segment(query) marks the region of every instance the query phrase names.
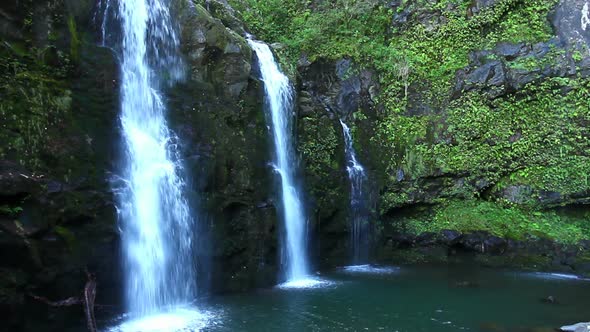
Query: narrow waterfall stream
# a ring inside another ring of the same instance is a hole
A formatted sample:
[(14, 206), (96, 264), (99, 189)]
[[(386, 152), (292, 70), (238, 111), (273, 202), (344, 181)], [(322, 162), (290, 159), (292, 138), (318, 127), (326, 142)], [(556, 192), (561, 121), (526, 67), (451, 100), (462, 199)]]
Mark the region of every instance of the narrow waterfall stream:
[(293, 91), (288, 78), (281, 72), (272, 52), (268, 45), (261, 42), (249, 39), (249, 43), (257, 55), (260, 65), (260, 69), (266, 92), (266, 102), (275, 150), (273, 167), (280, 177), (280, 191), (282, 202), (282, 215), (285, 227), (285, 234), (283, 244), (285, 266), (285, 285), (296, 287), (306, 287), (315, 280), (309, 279), (309, 270), (307, 254), (306, 227), (306, 218), (303, 205), (301, 201), (300, 192), (296, 184), (295, 171), (297, 163), (294, 150), (293, 133)]
[(350, 196), (351, 240), (352, 262), (355, 265), (368, 263), (369, 257), (370, 234), (369, 229), (368, 210), (366, 193), (364, 191), (367, 176), (364, 168), (357, 159), (356, 152), (353, 145), (354, 141), (350, 129), (344, 121), (340, 120), (343, 131), (345, 146), (345, 154), (347, 162), (346, 167), (350, 183)]
[[(121, 45), (112, 45), (119, 52), (121, 71), (121, 110), (120, 121), (124, 143), (123, 163), (119, 181), (124, 184), (116, 188), (119, 214), (121, 223), (126, 281), (126, 309), (134, 319), (157, 316), (194, 300), (196, 283), (192, 254), (194, 225), (195, 221), (184, 194), (184, 172), (177, 147), (178, 139), (168, 127), (166, 119), (166, 104), (161, 92), (162, 77), (166, 77), (169, 85), (182, 78), (183, 64), (178, 54), (179, 41), (168, 9), (169, 0), (120, 0), (117, 5), (117, 19), (122, 36)], [(128, 325), (120, 329), (127, 331), (143, 330), (157, 331), (158, 323), (152, 319), (140, 326)], [(165, 317), (166, 325), (163, 330), (172, 331), (182, 315), (176, 312), (173, 317)]]

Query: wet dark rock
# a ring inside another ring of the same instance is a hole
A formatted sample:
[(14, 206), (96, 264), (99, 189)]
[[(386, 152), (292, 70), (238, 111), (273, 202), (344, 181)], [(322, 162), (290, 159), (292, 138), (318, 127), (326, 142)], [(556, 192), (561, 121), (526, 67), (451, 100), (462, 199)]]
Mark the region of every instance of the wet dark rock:
[(491, 98), (494, 98), (502, 95), (506, 93), (508, 86), (508, 81), (504, 64), (500, 61), (496, 60), (476, 68), (472, 71), (459, 71), (457, 75), (458, 79), (454, 94), (457, 96), (463, 92), (474, 90), (480, 90), (485, 93)]
[(246, 34), (245, 28), (243, 23), (237, 17), (237, 13), (226, 0), (197, 0), (197, 2), (207, 10), (211, 15), (213, 17), (220, 20), (225, 26), (243, 36)]
[(396, 180), (399, 182), (403, 181), (405, 177), (405, 172), (404, 174), (403, 168), (402, 170), (401, 168), (397, 170), (396, 175)]
[[(392, 17), (392, 21), (391, 26), (396, 29), (401, 29), (410, 21), (411, 17), (414, 12), (413, 8), (404, 4), (401, 0), (397, 0), (393, 1), (390, 1), (388, 5), (392, 8), (394, 13)], [(405, 6), (401, 9), (400, 11), (400, 6)]]
[(490, 57), (494, 56), (494, 52), (490, 50), (477, 50), (472, 52), (468, 54), (470, 66), (478, 67), (483, 65), (489, 61)]
[(507, 248), (507, 241), (504, 239), (490, 234), (486, 232), (474, 232), (472, 233), (465, 234), (457, 239), (453, 242), (453, 246), (456, 247), (462, 248), (463, 250), (475, 252), (493, 254), (501, 254), (505, 252)]
[(508, 186), (501, 191), (500, 196), (505, 199), (513, 203), (520, 204), (524, 203), (530, 200), (532, 196), (533, 192), (532, 188), (530, 186), (520, 185), (514, 185), (512, 186)]
[(466, 80), (468, 84), (486, 84), (494, 86), (503, 86), (506, 82), (505, 71), (500, 61), (493, 61), (475, 70)]
[(3, 39), (8, 40), (18, 40), (22, 38), (22, 33), (21, 29), (18, 24), (18, 18), (14, 15), (9, 12), (5, 11), (0, 11), (0, 35)]
[(361, 88), (361, 83), (359, 77), (352, 77), (342, 82), (341, 89), (337, 97), (336, 102), (336, 109), (340, 116), (341, 117), (347, 117), (355, 111), (358, 110)]
[(461, 237), (461, 233), (457, 231), (453, 230), (442, 230), (440, 234), (439, 238), (442, 243), (446, 245), (449, 245), (453, 243), (459, 238)]
[(576, 263), (574, 266), (575, 271), (578, 273), (586, 275), (590, 274), (590, 262), (586, 261), (585, 261), (581, 263)]
[(416, 237), (415, 241), (417, 245), (424, 246), (428, 246), (435, 245), (437, 242), (437, 233), (431, 232), (425, 232), (427, 233), (423, 233)]
[[(517, 44), (503, 42), (498, 44), (495, 49), (495, 54), (499, 55), (503, 57), (508, 61), (512, 61), (521, 56), (525, 55), (529, 53), (531, 49), (530, 45), (523, 43), (515, 43)], [(490, 53), (492, 52), (487, 52)]]
[(474, 15), (480, 13), (481, 11), (486, 9), (494, 5), (499, 2), (501, 1), (499, 0), (476, 0), (472, 2), (472, 5), (469, 10), (472, 15)]
[(29, 194), (39, 191), (41, 179), (31, 173), (23, 167), (15, 162), (4, 160), (0, 160), (0, 196), (13, 196)]
[[(379, 93), (378, 75), (370, 68), (365, 68), (348, 58), (333, 60), (319, 59), (311, 63), (305, 57), (301, 57), (297, 72), (299, 78), (297, 108), (297, 133), (299, 150), (305, 151), (302, 155), (304, 181), (307, 185), (307, 197), (312, 218), (310, 225), (319, 232), (317, 243), (313, 244), (321, 254), (324, 261), (346, 261), (348, 254), (343, 248), (347, 248), (349, 240), (347, 217), (350, 205), (347, 191), (339, 190), (348, 184), (346, 175), (343, 134), (340, 119), (346, 122), (349, 127), (358, 129), (354, 139), (361, 148), (357, 149), (357, 156), (368, 170), (372, 168), (378, 152), (377, 148), (370, 144), (373, 134), (372, 121), (376, 116), (377, 109), (374, 99)], [(377, 197), (378, 185), (367, 185), (369, 197)], [(311, 152), (321, 146), (323, 158), (319, 158)]]
[[(546, 42), (541, 42), (534, 44), (518, 43), (514, 44), (503, 42), (498, 44), (491, 50), (474, 51), (470, 55), (470, 66), (457, 72), (456, 83), (452, 96), (456, 98), (468, 91), (480, 91), (484, 93), (490, 98), (495, 98), (521, 89), (527, 84), (552, 77), (575, 77), (579, 75), (587, 78), (590, 74), (590, 55), (585, 51), (590, 45), (590, 39), (581, 26), (581, 9), (584, 1), (572, 0), (562, 0), (555, 11), (554, 23), (558, 36)], [(538, 65), (524, 67), (514, 64), (520, 61), (527, 61)], [(572, 55), (576, 53), (576, 58)], [(587, 29), (590, 30), (590, 24)]]
[(394, 235), (391, 238), (391, 242), (394, 248), (408, 248), (413, 246), (417, 239), (413, 236), (408, 234), (403, 234), (399, 233)]
[(546, 297), (542, 299), (541, 298), (541, 302), (549, 304), (558, 304), (558, 302), (556, 298), (553, 296), (551, 295)]
[(351, 59), (342, 59), (335, 62), (335, 73), (337, 77), (341, 80), (346, 80), (347, 76), (349, 76), (353, 64)]
[(459, 288), (476, 288), (480, 286), (477, 282), (469, 281), (458, 281), (454, 283), (454, 287)]
[(57, 181), (49, 181), (46, 185), (46, 193), (49, 194), (55, 194), (63, 191), (64, 189), (64, 185), (61, 183)]
[(234, 31), (226, 28), (222, 21), (216, 19), (200, 5), (188, 6), (181, 15), (182, 37), (182, 49), (187, 54), (191, 68), (191, 78), (195, 83), (212, 86), (216, 90), (222, 92), (223, 97), (237, 100), (248, 85), (248, 80), (252, 70), (252, 51), (244, 38)]
[(562, 201), (563, 197), (561, 193), (557, 192), (541, 190), (539, 193), (538, 199), (539, 203), (546, 205), (550, 205), (557, 204)]
[(590, 35), (588, 32), (590, 29), (588, 14), (588, 10), (584, 11), (584, 8), (589, 6), (587, 1), (583, 0), (561, 0), (551, 16), (551, 22), (555, 31), (561, 42), (574, 47), (582, 47), (582, 45), (590, 46)]

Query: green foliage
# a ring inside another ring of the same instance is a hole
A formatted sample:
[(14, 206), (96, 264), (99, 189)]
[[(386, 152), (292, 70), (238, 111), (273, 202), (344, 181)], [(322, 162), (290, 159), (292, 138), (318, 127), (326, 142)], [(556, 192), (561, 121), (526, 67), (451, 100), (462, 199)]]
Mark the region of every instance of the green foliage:
[(80, 47), (81, 43), (78, 32), (75, 19), (71, 14), (68, 19), (68, 28), (70, 35), (70, 56), (73, 61), (80, 61)]
[[(407, 96), (407, 89), (410, 83), (427, 81), (431, 84), (428, 98), (434, 101), (446, 98), (454, 73), (468, 64), (468, 55), (472, 50), (491, 48), (501, 41), (512, 42), (534, 42), (550, 39), (551, 31), (546, 17), (558, 0), (503, 0), (473, 16), (467, 10), (472, 2), (467, 0), (403, 1), (400, 6), (394, 8), (386, 7), (385, 2), (374, 0), (334, 0), (317, 3), (307, 0), (232, 0), (232, 4), (242, 15), (251, 30), (267, 42), (279, 42), (287, 46), (287, 56), (293, 64), (303, 52), (312, 61), (318, 58), (337, 59), (345, 56), (374, 67), (379, 71), (383, 88), (382, 101), (391, 112), (399, 109), (400, 100)], [(412, 19), (401, 28), (390, 26), (394, 13), (409, 12), (411, 17), (426, 17), (422, 19)]]
[(453, 201), (437, 208), (433, 217), (427, 220), (408, 219), (406, 227), (409, 232), (416, 234), (427, 232), (439, 232), (446, 229), (463, 232), (478, 231), (486, 231), (496, 236), (520, 240), (533, 237), (542, 238), (547, 238), (564, 243), (576, 243), (581, 240), (590, 238), (590, 227), (584, 217), (578, 218), (561, 215), (553, 211), (529, 211), (515, 207), (503, 207), (492, 202), (474, 201)]
[(55, 226), (54, 228), (54, 232), (58, 234), (67, 245), (69, 250), (73, 250), (76, 246), (77, 245), (77, 241), (76, 237), (73, 232), (66, 228), (61, 226)]
[(318, 121), (318, 119), (305, 117), (300, 121), (304, 122), (301, 124), (304, 129), (300, 151), (309, 164), (306, 170), (312, 174), (322, 177), (326, 177), (332, 169), (338, 169), (338, 164), (334, 165), (335, 154), (338, 149), (338, 137), (334, 129), (330, 124), (330, 121)]
[(0, 214), (1, 214), (13, 217), (17, 216), (19, 214), (23, 211), (22, 207), (18, 206), (2, 205), (0, 205)]
[(312, 61), (320, 57), (333, 59), (347, 55), (352, 57), (359, 58), (364, 55), (365, 51), (385, 42), (387, 28), (390, 21), (390, 11), (382, 6), (375, 0), (363, 0), (359, 1), (345, 0), (336, 0), (312, 5), (312, 1), (306, 0), (248, 0), (244, 1), (232, 0), (232, 4), (242, 15), (251, 30), (256, 33), (259, 38), (269, 42), (280, 42), (289, 48), (291, 61), (295, 62), (301, 51), (305, 52)]
[[(5, 44), (0, 49), (1, 58), (0, 63), (0, 93), (3, 97), (0, 106), (0, 116), (3, 120), (0, 126), (0, 139), (3, 143), (0, 147), (0, 157), (17, 160), (33, 169), (39, 168), (41, 164), (40, 159), (43, 153), (49, 153), (46, 138), (48, 132), (55, 131), (60, 131), (59, 124), (70, 110), (71, 100), (71, 91), (67, 89), (64, 82), (67, 72), (67, 66), (59, 68), (49, 66), (45, 64), (44, 55), (48, 50), (40, 50), (32, 49), (28, 51), (15, 52), (11, 45)], [(68, 63), (65, 55), (58, 53), (59, 58), (64, 60), (63, 63)]]
[(563, 195), (569, 195), (584, 192), (590, 188), (590, 157), (586, 156), (565, 156), (557, 162), (544, 166), (539, 165), (527, 167), (514, 173), (510, 177), (510, 182), (515, 183), (529, 185), (536, 189), (558, 192)]
[(587, 128), (590, 118), (590, 81), (586, 80), (556, 78), (547, 80), (540, 84), (531, 84), (518, 93), (502, 99), (488, 100), (477, 92), (468, 94), (450, 104), (447, 114), (409, 117), (402, 115), (391, 115), (381, 121), (374, 140), (384, 145), (384, 157), (389, 166), (388, 173), (394, 177), (396, 170), (401, 168), (411, 179), (437, 172), (448, 174), (466, 174), (468, 180), (485, 179), (491, 184), (504, 182), (504, 176), (511, 176), (514, 183), (528, 184), (538, 189), (554, 191), (567, 194), (588, 190), (590, 141)]

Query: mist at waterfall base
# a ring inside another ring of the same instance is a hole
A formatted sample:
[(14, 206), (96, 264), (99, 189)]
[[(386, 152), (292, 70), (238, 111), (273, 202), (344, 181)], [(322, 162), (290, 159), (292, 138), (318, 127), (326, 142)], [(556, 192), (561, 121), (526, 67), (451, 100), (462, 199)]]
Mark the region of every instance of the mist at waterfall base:
[[(166, 119), (166, 103), (161, 91), (162, 77), (166, 77), (168, 85), (182, 79), (185, 69), (178, 51), (179, 41), (166, 0), (121, 0), (113, 3), (107, 0), (104, 9), (103, 36), (121, 34), (120, 39), (110, 45), (118, 54), (121, 72), (121, 109), (120, 120), (123, 142), (122, 166), (114, 182), (121, 231), (125, 278), (125, 301), (128, 320), (112, 331), (179, 331), (187, 325), (196, 326), (197, 322), (206, 320), (206, 316), (190, 306), (196, 295), (196, 280), (194, 255), (196, 215), (189, 206), (186, 196), (185, 180), (186, 176), (178, 150), (178, 139), (168, 126)], [(108, 33), (110, 28), (116, 32)]]
[(344, 121), (340, 119), (340, 123), (343, 131), (346, 161), (346, 168), (350, 184), (350, 204), (349, 208), (350, 228), (350, 238), (351, 256), (352, 264), (361, 266), (369, 262), (369, 257), (370, 239), (371, 233), (369, 216), (368, 201), (366, 190), (367, 175), (364, 167), (358, 160), (354, 146), (354, 142), (351, 131)]
[(248, 42), (256, 54), (259, 63), (261, 78), (264, 83), (265, 92), (266, 116), (270, 129), (274, 147), (274, 161), (272, 167), (280, 178), (280, 189), (281, 205), (280, 209), (284, 225), (284, 234), (282, 242), (284, 277), (284, 283), (279, 287), (288, 288), (299, 288), (316, 287), (323, 282), (310, 276), (310, 271), (307, 253), (307, 223), (300, 191), (295, 177), (297, 161), (293, 141), (293, 90), (288, 78), (281, 71), (269, 46), (261, 42), (249, 39)]

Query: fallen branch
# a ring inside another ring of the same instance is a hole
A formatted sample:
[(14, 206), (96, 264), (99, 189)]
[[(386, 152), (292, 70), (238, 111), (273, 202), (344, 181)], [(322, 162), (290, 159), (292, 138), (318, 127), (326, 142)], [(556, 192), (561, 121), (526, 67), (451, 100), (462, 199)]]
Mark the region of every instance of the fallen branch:
[(46, 298), (29, 294), (32, 298), (53, 307), (62, 307), (76, 305), (81, 304), (81, 302), (80, 298), (76, 297), (71, 297), (67, 299), (59, 301), (52, 301)]
[(52, 301), (44, 297), (37, 296), (33, 294), (29, 294), (29, 296), (36, 300), (53, 307), (63, 307), (83, 304), (84, 308), (87, 325), (89, 332), (96, 332), (97, 330), (94, 312), (96, 293), (96, 280), (95, 275), (87, 271), (86, 270), (87, 277), (87, 281), (85, 285), (83, 293), (81, 297), (72, 297), (59, 301)]

